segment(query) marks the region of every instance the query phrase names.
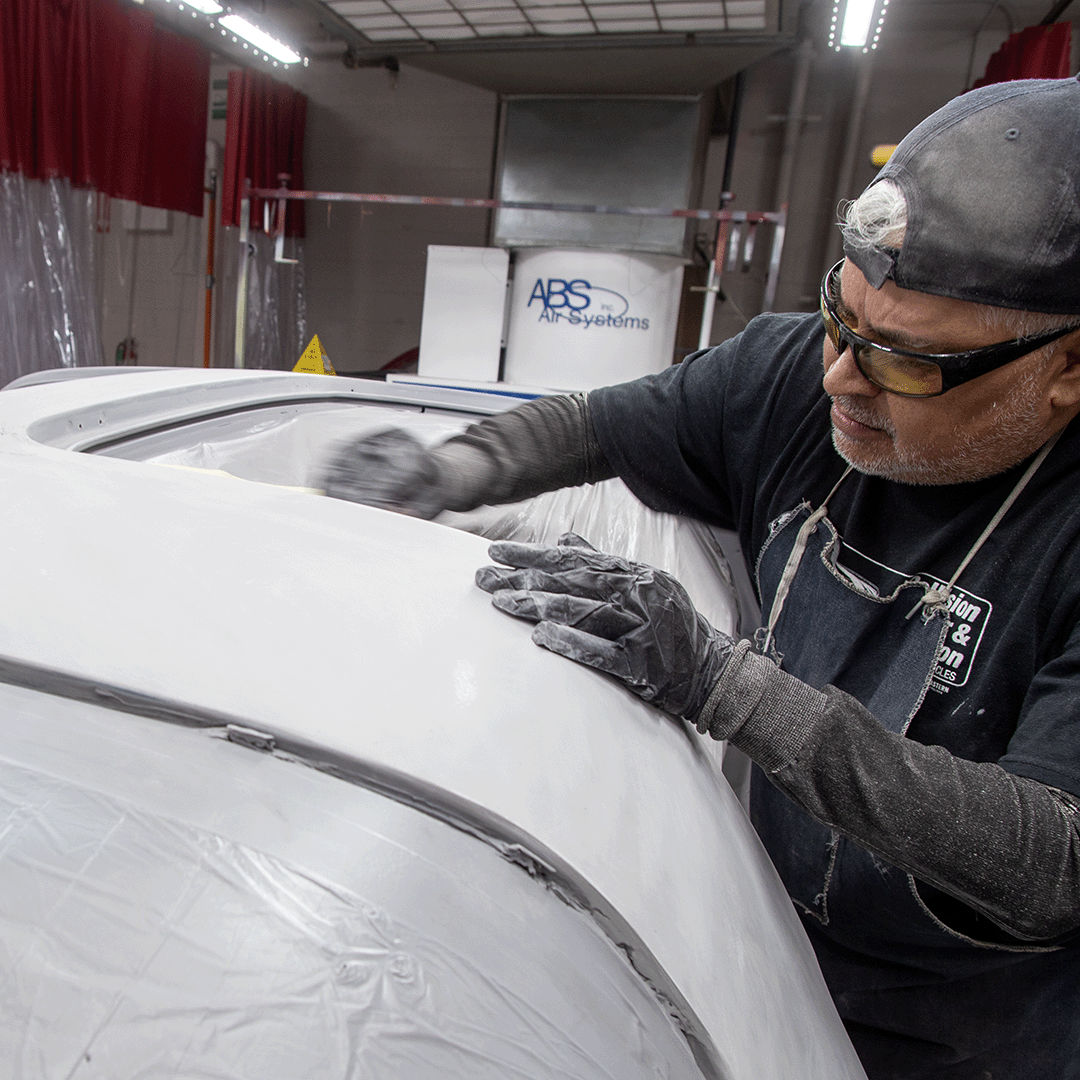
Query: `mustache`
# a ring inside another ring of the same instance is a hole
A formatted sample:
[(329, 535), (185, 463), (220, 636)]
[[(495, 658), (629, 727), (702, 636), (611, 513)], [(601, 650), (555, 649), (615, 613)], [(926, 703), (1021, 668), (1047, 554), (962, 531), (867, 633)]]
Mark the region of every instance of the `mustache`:
[(891, 436), (895, 436), (895, 430), (890, 420), (868, 407), (866, 403), (855, 397), (839, 395), (831, 397), (832, 402), (838, 406), (842, 412), (852, 419), (869, 427), (880, 430)]

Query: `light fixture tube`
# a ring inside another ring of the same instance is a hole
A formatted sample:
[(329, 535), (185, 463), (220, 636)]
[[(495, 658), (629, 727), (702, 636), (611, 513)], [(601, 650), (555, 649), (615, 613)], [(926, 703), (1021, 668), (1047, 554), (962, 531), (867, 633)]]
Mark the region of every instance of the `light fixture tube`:
[(868, 39), (875, 6), (875, 0), (848, 0), (841, 32), (840, 42), (842, 46), (857, 47), (865, 47)]
[(188, 6), (202, 13), (209, 15), (215, 15), (224, 10), (221, 4), (216, 3), (215, 0), (183, 0)]
[(247, 20), (236, 14), (230, 14), (219, 18), (218, 23), (243, 38), (270, 56), (286, 64), (299, 63), (302, 57), (287, 45), (271, 36)]

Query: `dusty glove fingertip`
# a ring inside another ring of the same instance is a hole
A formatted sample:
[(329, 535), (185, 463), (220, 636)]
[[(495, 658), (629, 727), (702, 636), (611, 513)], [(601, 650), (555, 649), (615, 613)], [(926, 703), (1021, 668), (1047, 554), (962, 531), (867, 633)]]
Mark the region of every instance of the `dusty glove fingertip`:
[(485, 566), (478, 569), (475, 574), (474, 579), (476, 585), (483, 590), (490, 593), (496, 592), (500, 587), (502, 580), (502, 572), (503, 568), (494, 566)]
[(560, 535), (557, 541), (557, 547), (572, 547), (583, 548), (592, 551), (597, 550), (587, 540), (575, 532), (570, 531)]
[(519, 590), (504, 589), (493, 592), (492, 597), (492, 605), (502, 611), (511, 615), (536, 621), (539, 615), (535, 601), (528, 593)]

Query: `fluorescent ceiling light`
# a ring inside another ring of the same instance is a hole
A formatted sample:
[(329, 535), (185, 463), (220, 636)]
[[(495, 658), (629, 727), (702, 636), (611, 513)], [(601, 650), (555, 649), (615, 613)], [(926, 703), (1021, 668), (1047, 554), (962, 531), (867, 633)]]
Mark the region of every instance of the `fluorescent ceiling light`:
[(186, 5), (208, 15), (215, 15), (224, 10), (222, 6), (213, 0), (183, 0)]
[[(842, 26), (838, 27), (840, 11), (842, 0), (835, 0), (833, 8), (829, 39), (829, 46), (838, 50), (844, 47), (860, 48), (865, 52), (876, 49), (880, 37), (888, 0), (860, 0), (848, 0), (844, 6), (844, 14)], [(876, 8), (880, 8), (875, 26), (874, 17)]]
[(235, 14), (229, 14), (219, 19), (219, 24), (238, 36), (243, 38), (273, 58), (287, 64), (296, 63), (301, 60), (301, 56), (287, 45), (271, 36), (247, 20)]
[(864, 47), (868, 38), (876, 0), (848, 0), (840, 40), (842, 46)]

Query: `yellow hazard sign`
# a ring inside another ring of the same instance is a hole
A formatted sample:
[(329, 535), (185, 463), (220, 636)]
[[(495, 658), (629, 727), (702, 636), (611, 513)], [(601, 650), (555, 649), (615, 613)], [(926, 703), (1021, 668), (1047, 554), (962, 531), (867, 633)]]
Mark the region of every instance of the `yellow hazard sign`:
[(320, 374), (337, 375), (322, 346), (316, 333), (311, 340), (293, 369), (294, 372)]

